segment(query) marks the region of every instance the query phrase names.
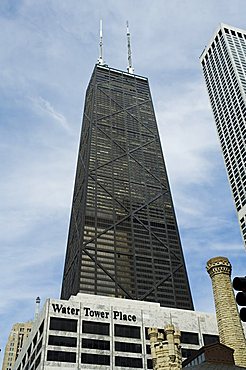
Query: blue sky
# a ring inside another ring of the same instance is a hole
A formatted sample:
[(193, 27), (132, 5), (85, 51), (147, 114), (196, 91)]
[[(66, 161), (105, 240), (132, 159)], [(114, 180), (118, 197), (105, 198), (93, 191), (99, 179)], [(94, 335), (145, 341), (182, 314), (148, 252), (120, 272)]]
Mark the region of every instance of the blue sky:
[(106, 62), (113, 67), (126, 70), (127, 61), (125, 23), (128, 18), (132, 37), (133, 61), (136, 73), (149, 78), (181, 235), (196, 310), (213, 312), (214, 308), (210, 281), (205, 269), (206, 261), (210, 258), (219, 255), (227, 256), (233, 264), (233, 275), (245, 274), (246, 256), (228, 183), (215, 127), (199, 62), (199, 55), (221, 21), (242, 28), (246, 28), (245, 18), (246, 4), (244, 0), (225, 1), (201, 0), (127, 0), (123, 1), (35, 0), (24, 0), (12, 1), (2, 0), (0, 4), (0, 38), (1, 42), (0, 61), (0, 174), (0, 246), (1, 250), (0, 269), (0, 332), (1, 362), (7, 337), (13, 323), (28, 320), (33, 317), (36, 296), (40, 296), (43, 303), (47, 297), (59, 297), (67, 235), (85, 90), (98, 55), (99, 19), (104, 19), (104, 49)]

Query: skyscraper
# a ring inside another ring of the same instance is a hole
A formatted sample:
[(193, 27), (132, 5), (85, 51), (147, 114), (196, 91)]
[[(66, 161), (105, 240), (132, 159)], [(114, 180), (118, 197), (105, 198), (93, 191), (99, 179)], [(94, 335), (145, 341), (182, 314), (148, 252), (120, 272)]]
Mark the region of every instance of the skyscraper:
[(221, 24), (200, 57), (204, 75), (215, 120), (230, 184), (237, 212), (243, 239), (246, 246), (246, 139), (246, 31), (223, 24)]
[[(129, 67), (127, 72), (110, 68), (103, 63), (102, 52), (98, 63), (94, 69), (86, 94), (81, 137), (78, 160), (63, 280), (61, 298), (66, 299), (79, 292), (159, 302), (165, 306), (189, 309), (193, 309), (193, 305), (168, 181), (148, 82), (147, 78), (133, 74), (131, 54), (128, 54)], [(128, 31), (128, 46), (130, 41)]]
[(3, 362), (2, 370), (12, 370), (16, 361), (17, 358), (31, 331), (33, 324), (32, 320), (24, 323), (18, 323), (14, 324), (9, 335), (5, 350)]

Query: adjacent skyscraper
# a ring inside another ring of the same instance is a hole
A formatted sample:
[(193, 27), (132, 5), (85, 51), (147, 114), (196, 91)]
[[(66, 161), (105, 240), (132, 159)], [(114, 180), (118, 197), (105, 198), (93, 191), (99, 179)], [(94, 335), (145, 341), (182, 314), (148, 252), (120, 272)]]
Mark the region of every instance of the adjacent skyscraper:
[(31, 331), (33, 324), (32, 320), (24, 323), (18, 323), (14, 324), (9, 335), (5, 350), (3, 362), (2, 370), (12, 370), (16, 361), (17, 358)]
[(133, 74), (130, 47), (130, 38), (128, 29), (128, 72), (119, 71), (104, 64), (102, 54), (102, 36), (100, 44), (101, 50), (98, 64), (95, 67), (86, 94), (85, 104), (75, 183), (67, 250), (63, 280), (61, 298), (66, 299), (79, 292), (159, 302), (164, 306), (188, 309), (193, 309), (193, 305), (169, 186), (148, 82), (147, 78)]
[(211, 104), (213, 111), (221, 145), (227, 172), (233, 195), (243, 238), (246, 246), (246, 31), (223, 24), (222, 23), (203, 52), (200, 58)]

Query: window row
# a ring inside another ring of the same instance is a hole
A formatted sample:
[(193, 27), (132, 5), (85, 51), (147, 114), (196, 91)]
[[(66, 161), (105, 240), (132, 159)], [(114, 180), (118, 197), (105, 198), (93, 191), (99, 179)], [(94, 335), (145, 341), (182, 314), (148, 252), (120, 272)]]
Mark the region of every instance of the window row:
[[(76, 363), (76, 353), (74, 352), (52, 351), (50, 349), (47, 353), (47, 361), (65, 362), (72, 363)], [(88, 364), (103, 365), (110, 366), (110, 355), (104, 355), (84, 353), (81, 356), (81, 363)], [(115, 356), (115, 366), (129, 367), (138, 368), (143, 368), (143, 362), (142, 358)]]
[[(50, 317), (50, 322), (50, 327), (49, 325), (50, 330), (55, 330), (71, 332), (77, 332), (77, 327), (78, 321), (74, 319), (70, 319)], [(82, 332), (85, 333), (104, 335), (110, 336), (110, 323), (104, 323), (100, 322), (86, 321), (84, 320), (82, 324)], [(120, 337), (139, 338), (140, 340), (141, 336), (140, 331), (140, 327), (135, 326), (131, 325), (132, 326), (116, 324), (114, 326), (114, 335)]]

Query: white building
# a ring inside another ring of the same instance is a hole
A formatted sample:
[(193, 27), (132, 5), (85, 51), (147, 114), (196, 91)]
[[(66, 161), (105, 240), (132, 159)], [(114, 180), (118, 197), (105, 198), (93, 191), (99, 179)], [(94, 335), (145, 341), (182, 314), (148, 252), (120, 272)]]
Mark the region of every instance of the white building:
[(212, 108), (222, 149), (223, 154), (228, 176), (237, 212), (243, 239), (246, 246), (246, 139), (246, 31), (225, 24), (221, 24), (203, 52), (200, 58)]
[(76, 296), (72, 296), (68, 301), (48, 299), (45, 304), (21, 353), (18, 358), (14, 370), (29, 370), (88, 369), (107, 369), (152, 369), (152, 364), (147, 329), (149, 327), (163, 328), (167, 323), (172, 323), (181, 330), (182, 334), (181, 340), (182, 344), (183, 357), (188, 357), (192, 351), (198, 349), (202, 346), (218, 339), (217, 325), (215, 315), (206, 313), (163, 307), (156, 303), (84, 294), (80, 293)]

